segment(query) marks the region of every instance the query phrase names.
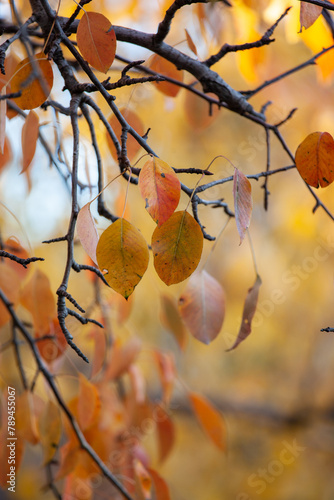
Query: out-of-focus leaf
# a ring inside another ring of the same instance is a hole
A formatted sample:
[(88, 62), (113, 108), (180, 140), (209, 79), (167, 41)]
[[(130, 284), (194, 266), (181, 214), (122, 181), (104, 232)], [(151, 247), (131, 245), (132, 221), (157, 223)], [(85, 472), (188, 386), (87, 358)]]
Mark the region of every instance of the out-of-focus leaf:
[(136, 359), (141, 349), (141, 343), (138, 338), (133, 338), (124, 345), (120, 345), (118, 341), (114, 341), (111, 354), (105, 374), (105, 380), (111, 380), (116, 379), (122, 375)]
[(51, 63), (47, 60), (47, 56), (43, 53), (39, 53), (34, 56), (34, 60), (37, 71), (35, 73), (29, 57), (20, 62), (16, 68), (15, 72), (11, 81), (11, 93), (22, 91), (21, 96), (13, 99), (16, 104), (22, 109), (33, 109), (41, 105), (47, 98), (51, 90), (53, 83), (53, 73)]
[(139, 498), (141, 497), (146, 500), (150, 500), (152, 498), (151, 494), (152, 480), (150, 475), (140, 460), (134, 459), (133, 463), (137, 488), (139, 489)]
[(205, 397), (190, 391), (189, 396), (193, 410), (201, 426), (212, 441), (221, 451), (226, 451), (226, 428), (224, 420), (222, 416), (218, 411)]
[(303, 27), (306, 29), (310, 27), (317, 19), (321, 14), (323, 8), (320, 6), (310, 4), (306, 2), (300, 2), (300, 30), (301, 32)]
[[(4, 245), (4, 249), (10, 253), (20, 258), (25, 259), (29, 257), (28, 252), (23, 248), (18, 240), (14, 237), (10, 237), (5, 241)], [(27, 268), (25, 268), (20, 264), (14, 261), (7, 259), (7, 265), (13, 269), (20, 278), (22, 281), (29, 271)]]
[(223, 289), (219, 282), (204, 270), (193, 274), (190, 278), (185, 289), (179, 299), (179, 311), (184, 322), (193, 336), (198, 340), (206, 344), (208, 344), (217, 337), (221, 329), (224, 320), (225, 312), (225, 294)]
[(155, 222), (160, 226), (169, 219), (175, 210), (179, 202), (181, 190), (181, 185), (177, 176), (171, 167), (167, 163), (160, 159), (152, 156), (144, 165), (140, 171), (139, 180), (139, 185), (142, 196), (146, 203), (145, 207)]
[[(39, 330), (36, 328), (35, 334), (36, 344), (39, 351), (43, 359), (48, 363), (52, 363), (62, 355), (66, 349), (68, 344), (62, 331), (57, 318), (53, 318), (50, 322), (47, 330)], [(42, 338), (47, 335), (54, 338)]]
[(163, 408), (162, 406), (157, 406), (155, 410), (156, 419), (156, 426), (158, 438), (159, 461), (162, 462), (167, 458), (171, 451), (174, 445), (175, 441), (175, 427), (173, 422), (167, 412)]
[(94, 325), (94, 329), (89, 333), (89, 338), (93, 339), (94, 343), (94, 348), (93, 359), (91, 362), (91, 378), (95, 376), (102, 368), (104, 364), (106, 356), (106, 339), (104, 331), (100, 328)]
[(190, 50), (197, 56), (197, 50), (196, 46), (193, 41), (192, 38), (189, 33), (187, 29), (185, 29), (186, 38), (187, 42), (187, 44)]
[(327, 132), (314, 132), (306, 137), (302, 143), (298, 147), (295, 156), (295, 160), (296, 166), (301, 176), (307, 184), (316, 188), (320, 187), (325, 187), (332, 183), (334, 179), (334, 141), (332, 136)]
[(235, 168), (233, 183), (233, 194), (234, 200), (235, 216), (237, 227), (240, 237), (240, 244), (241, 244), (245, 236), (246, 231), (250, 224), (252, 209), (251, 186), (250, 182), (244, 174), (239, 170)]
[(82, 430), (89, 428), (96, 423), (97, 419), (101, 406), (101, 404), (97, 388), (86, 378), (83, 374), (79, 373), (79, 382), (78, 411), (78, 422)]
[(171, 500), (171, 499), (168, 486), (165, 480), (154, 470), (150, 468), (147, 469), (153, 481), (155, 496), (156, 500)]
[(77, 227), (77, 233), (81, 243), (84, 249), (91, 259), (97, 266), (96, 250), (99, 238), (95, 222), (91, 214), (90, 210), (90, 206), (91, 202), (88, 202), (85, 206), (81, 208), (78, 215), (76, 227)]
[(173, 214), (161, 227), (157, 227), (152, 236), (152, 247), (154, 258), (154, 264), (156, 271), (160, 278), (165, 284), (170, 285), (178, 283), (184, 280), (192, 274), (198, 265), (201, 257), (203, 245), (203, 235), (200, 226), (188, 212), (184, 211), (178, 211)]
[(3, 153), (0, 152), (0, 173), (1, 173), (6, 165), (11, 161), (12, 157), (12, 151), (10, 143), (7, 137), (5, 137), (4, 142), (4, 146)]
[(41, 398), (36, 394), (26, 390), (17, 398), (16, 405), (16, 428), (17, 434), (20, 438), (25, 440), (34, 445), (40, 442), (40, 435), (38, 427), (38, 421), (41, 414), (44, 409), (45, 404)]
[(131, 295), (137, 285), (140, 281), (147, 268), (149, 259), (149, 254), (146, 241), (137, 228), (123, 218), (121, 218), (109, 226), (102, 234), (98, 243), (96, 253), (98, 265), (102, 271), (107, 270), (105, 278), (109, 285), (117, 292), (127, 298)]
[(85, 12), (79, 23), (77, 30), (77, 41), (79, 49), (83, 56), (91, 66), (100, 71), (106, 73), (114, 60), (116, 49), (116, 36), (114, 31), (110, 22), (103, 14), (95, 12)]
[[(140, 117), (133, 111), (127, 108), (121, 108), (119, 111), (127, 122), (129, 126), (135, 130), (140, 136), (143, 136), (145, 132), (143, 123)], [(137, 141), (132, 135), (128, 133), (127, 140), (127, 155), (130, 161), (132, 161), (141, 147)], [(109, 123), (119, 141), (121, 142), (122, 126), (114, 114), (109, 119)], [(111, 138), (106, 130), (106, 137), (108, 146), (111, 153), (113, 157), (116, 161), (118, 160), (116, 150)]]
[(172, 297), (165, 295), (161, 295), (161, 305), (162, 307), (160, 317), (162, 323), (167, 329), (174, 337), (181, 350), (184, 351), (188, 340), (187, 332), (180, 316), (179, 311), (175, 302)]
[(144, 376), (140, 367), (134, 364), (131, 364), (128, 369), (128, 373), (129, 373), (131, 385), (133, 393), (133, 398), (136, 404), (145, 404), (146, 394), (145, 380)]
[(176, 371), (175, 362), (174, 358), (173, 353), (165, 353), (158, 351), (154, 351), (154, 356), (157, 363), (161, 382), (163, 390), (163, 401), (168, 405), (171, 399), (175, 378)]
[[(162, 75), (173, 79), (182, 83), (183, 81), (183, 72), (176, 69), (176, 68), (173, 64), (157, 54), (155, 54), (149, 61), (149, 65), (150, 69)], [(168, 81), (163, 81), (161, 82), (153, 82), (157, 89), (164, 94), (170, 97), (176, 97), (179, 92), (181, 87), (176, 84), (172, 83)]]
[(48, 332), (50, 323), (56, 316), (56, 308), (54, 295), (51, 292), (49, 280), (45, 273), (37, 269), (29, 281), (24, 287), (22, 291), (20, 300), (23, 306), (32, 314), (34, 325), (37, 331), (42, 332)]
[[(196, 131), (201, 131), (207, 128), (214, 122), (218, 115), (219, 109), (217, 105), (212, 105), (211, 108), (209, 103), (205, 100), (199, 96), (192, 92), (186, 92), (185, 94), (184, 107), (185, 115), (191, 127)], [(213, 93), (209, 93), (205, 94), (209, 97), (217, 98)]]
[(48, 464), (52, 459), (56, 452), (60, 439), (62, 432), (62, 424), (60, 410), (58, 406), (50, 400), (46, 406), (41, 415), (39, 419), (38, 425), (41, 442), (43, 448), (44, 454), (44, 464)]
[(39, 132), (39, 118), (35, 111), (31, 110), (28, 115), (22, 128), (21, 140), (22, 144), (22, 167), (21, 174), (27, 170), (31, 163), (35, 154)]
[(251, 325), (254, 314), (255, 314), (258, 300), (259, 290), (262, 283), (260, 276), (257, 275), (256, 280), (253, 286), (249, 289), (245, 300), (243, 312), (242, 320), (238, 335), (234, 344), (226, 351), (230, 351), (234, 349), (244, 340), (248, 337), (251, 332)]
[[(0, 262), (0, 288), (11, 303), (15, 305), (19, 299), (20, 279), (18, 275), (7, 262)], [(2, 301), (0, 301), (0, 327), (4, 325), (8, 322), (11, 317), (7, 309)]]

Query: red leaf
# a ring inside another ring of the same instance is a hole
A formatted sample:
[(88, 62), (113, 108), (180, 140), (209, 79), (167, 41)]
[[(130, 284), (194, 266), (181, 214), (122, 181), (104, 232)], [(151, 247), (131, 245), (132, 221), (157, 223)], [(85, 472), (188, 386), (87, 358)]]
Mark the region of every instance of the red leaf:
[(314, 132), (306, 137), (302, 143), (298, 147), (295, 156), (295, 160), (296, 166), (301, 176), (307, 184), (316, 188), (320, 187), (325, 187), (334, 181), (334, 169), (333, 165), (334, 161), (334, 141), (332, 136), (326, 132)]
[(236, 348), (240, 343), (248, 337), (251, 332), (251, 323), (256, 310), (258, 299), (259, 290), (262, 283), (260, 276), (257, 275), (256, 280), (253, 286), (248, 291), (247, 296), (245, 300), (243, 312), (242, 321), (239, 332), (237, 338), (235, 342), (231, 348), (227, 349), (227, 352), (232, 350)]
[(224, 420), (222, 416), (207, 399), (197, 393), (191, 392), (189, 396), (193, 410), (201, 426), (212, 441), (220, 450), (225, 451), (226, 449), (226, 429)]
[(114, 60), (116, 48), (116, 36), (114, 30), (110, 29), (112, 25), (108, 19), (102, 14), (94, 12), (85, 12), (79, 23), (77, 30), (77, 41), (79, 49), (83, 56), (88, 62), (92, 66), (101, 72), (106, 73)]
[(249, 226), (251, 217), (252, 208), (251, 185), (249, 181), (245, 175), (239, 170), (235, 167), (233, 187), (233, 191), (235, 214), (236, 221), (237, 227), (240, 237), (240, 244), (241, 244), (245, 236), (246, 231)]
[(184, 291), (179, 299), (179, 311), (184, 322), (193, 336), (198, 340), (206, 344), (208, 344), (217, 337), (221, 329), (224, 320), (225, 312), (225, 294), (223, 289), (219, 282), (204, 270), (199, 272), (195, 272), (189, 280)]
[(172, 168), (165, 162), (156, 157), (152, 157), (144, 164), (139, 176), (139, 185), (142, 197), (145, 199), (146, 205), (145, 207), (151, 216), (159, 226), (168, 220), (175, 210), (179, 202), (181, 190), (181, 185), (179, 180)]

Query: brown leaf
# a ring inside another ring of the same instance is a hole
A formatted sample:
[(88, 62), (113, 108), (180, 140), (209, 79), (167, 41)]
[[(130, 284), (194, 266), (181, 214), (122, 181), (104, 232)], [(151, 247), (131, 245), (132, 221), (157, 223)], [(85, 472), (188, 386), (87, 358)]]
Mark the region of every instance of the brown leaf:
[(179, 299), (179, 309), (181, 317), (192, 335), (198, 340), (206, 344), (208, 344), (217, 337), (221, 329), (224, 320), (225, 312), (225, 294), (223, 289), (219, 282), (204, 270), (192, 274), (185, 289)]
[(262, 283), (261, 279), (259, 275), (257, 275), (256, 280), (253, 286), (248, 291), (247, 296), (245, 300), (243, 312), (242, 321), (237, 338), (235, 342), (231, 348), (227, 349), (227, 352), (232, 350), (236, 348), (240, 343), (248, 337), (251, 332), (251, 323), (256, 310), (258, 300), (259, 290)]
[(302, 28), (304, 27), (306, 29), (310, 27), (317, 19), (321, 14), (323, 9), (321, 6), (313, 5), (306, 2), (300, 2), (300, 32), (302, 32)]
[(187, 29), (185, 29), (186, 38), (189, 49), (197, 56), (197, 49)]
[(21, 140), (22, 146), (22, 167), (21, 174), (27, 170), (31, 163), (35, 154), (39, 132), (39, 118), (35, 111), (31, 110), (28, 115), (22, 128)]
[(171, 499), (168, 486), (165, 480), (154, 470), (150, 468), (147, 469), (153, 481), (154, 488), (155, 492), (155, 496), (156, 500), (171, 500)]
[(295, 156), (295, 160), (296, 166), (301, 176), (307, 184), (316, 188), (320, 187), (325, 187), (334, 181), (334, 169), (333, 165), (334, 161), (334, 141), (332, 136), (326, 132), (314, 132), (306, 137), (302, 143), (298, 147)]
[(250, 182), (244, 174), (239, 170), (235, 168), (234, 176), (233, 189), (234, 204), (235, 212), (235, 216), (237, 227), (240, 237), (240, 244), (241, 244), (245, 236), (246, 231), (250, 224), (252, 208), (251, 186)]
[(174, 445), (175, 441), (175, 427), (173, 422), (168, 413), (164, 410), (162, 406), (158, 405), (154, 410), (156, 417), (156, 426), (158, 437), (159, 461), (162, 462), (167, 458), (171, 451)]

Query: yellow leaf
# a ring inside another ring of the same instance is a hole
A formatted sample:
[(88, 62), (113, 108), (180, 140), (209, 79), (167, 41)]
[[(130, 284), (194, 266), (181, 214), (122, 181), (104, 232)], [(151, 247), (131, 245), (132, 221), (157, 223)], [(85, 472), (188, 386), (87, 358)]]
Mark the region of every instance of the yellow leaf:
[(207, 399), (197, 393), (191, 392), (189, 396), (194, 413), (203, 429), (212, 441), (220, 450), (225, 451), (226, 449), (226, 429), (224, 420), (222, 416)]
[(98, 243), (96, 253), (98, 265), (102, 271), (106, 269), (105, 279), (112, 288), (126, 298), (130, 296), (141, 279), (147, 268), (149, 259), (149, 254), (146, 242), (139, 230), (126, 220), (121, 218), (108, 227), (102, 234)]

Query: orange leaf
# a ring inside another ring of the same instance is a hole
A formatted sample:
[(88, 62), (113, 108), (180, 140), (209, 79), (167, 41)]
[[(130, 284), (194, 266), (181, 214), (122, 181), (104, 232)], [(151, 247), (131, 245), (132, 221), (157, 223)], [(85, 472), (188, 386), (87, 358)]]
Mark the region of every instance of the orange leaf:
[(190, 214), (185, 211), (177, 211), (160, 227), (157, 226), (152, 236), (152, 247), (154, 258), (154, 265), (157, 273), (163, 282), (169, 285), (178, 283), (184, 280), (192, 274), (196, 268), (200, 260), (203, 246), (203, 235), (200, 226)]
[(158, 437), (159, 461), (162, 462), (167, 458), (171, 451), (175, 442), (175, 427), (173, 422), (167, 413), (162, 406), (157, 406), (155, 410), (156, 416), (156, 426)]
[(166, 295), (161, 296), (161, 304), (162, 308), (160, 318), (162, 323), (169, 332), (173, 335), (181, 350), (184, 351), (187, 343), (187, 333), (184, 325), (182, 321), (177, 307), (174, 300), (170, 297)]
[(197, 49), (192, 39), (192, 38), (186, 28), (185, 30), (186, 38), (189, 49), (197, 56)]
[(246, 231), (250, 224), (252, 208), (251, 186), (250, 182), (244, 174), (239, 170), (235, 168), (233, 183), (233, 191), (235, 214), (236, 221), (237, 227), (240, 237), (240, 244), (241, 244), (245, 236)]
[[(16, 272), (12, 268), (7, 262), (0, 262), (0, 288), (6, 296), (9, 301), (14, 305), (18, 302), (19, 298), (20, 279)], [(8, 322), (11, 317), (6, 307), (2, 301), (0, 301), (0, 327), (4, 325)]]
[(130, 296), (141, 279), (147, 268), (149, 259), (149, 254), (146, 242), (138, 229), (126, 220), (121, 218), (109, 226), (102, 234), (98, 243), (96, 252), (98, 265), (102, 271), (107, 269), (106, 280), (111, 287), (126, 298)]
[(33, 66), (29, 58), (27, 58), (20, 62), (17, 67), (10, 83), (11, 85), (11, 92), (22, 92), (20, 97), (15, 98), (14, 101), (21, 109), (32, 109), (41, 105), (47, 98), (51, 90), (53, 83), (53, 73), (51, 65), (44, 53), (39, 53), (34, 56), (34, 64)]
[(154, 356), (158, 366), (160, 378), (163, 390), (163, 401), (168, 405), (171, 399), (174, 383), (176, 371), (175, 362), (174, 358), (173, 353), (165, 353), (158, 351), (154, 351)]
[(134, 463), (133, 461), (135, 475), (136, 483), (140, 490), (140, 494), (142, 495), (145, 500), (151, 499), (151, 494), (152, 480), (150, 475), (146, 469), (143, 465), (138, 459), (134, 459)]
[[(175, 80), (182, 83), (183, 81), (183, 72), (176, 69), (176, 67), (172, 63), (167, 60), (156, 54), (149, 60), (149, 65), (150, 69), (161, 75)], [(176, 84), (172, 83), (168, 81), (163, 81), (161, 82), (153, 82), (157, 89), (164, 94), (171, 97), (176, 97), (179, 92), (181, 87)]]
[(110, 380), (115, 379), (121, 376), (137, 358), (141, 349), (141, 343), (137, 337), (133, 338), (124, 345), (120, 345), (116, 340), (113, 345), (111, 354), (109, 362), (105, 374), (105, 379)]
[(52, 459), (56, 452), (60, 439), (62, 432), (62, 425), (60, 411), (59, 407), (51, 401), (49, 401), (39, 419), (38, 426), (40, 436), (41, 444), (44, 450), (44, 464), (48, 464)]
[(78, 421), (79, 425), (82, 430), (92, 427), (96, 422), (101, 406), (100, 400), (97, 388), (89, 381), (83, 374), (79, 373), (79, 386), (78, 407)]
[(208, 344), (217, 337), (221, 329), (224, 320), (225, 312), (225, 294), (223, 289), (219, 282), (204, 270), (199, 272), (194, 273), (189, 280), (184, 291), (179, 299), (179, 311), (184, 322), (192, 335), (203, 343)]
[(27, 170), (31, 163), (35, 154), (39, 132), (39, 117), (34, 111), (30, 111), (28, 115), (22, 128), (21, 143), (22, 141), (22, 167), (21, 174)]
[(85, 206), (81, 208), (78, 215), (76, 227), (78, 236), (80, 240), (81, 244), (86, 252), (95, 264), (97, 264), (96, 252), (96, 248), (98, 243), (99, 238), (95, 222), (91, 214), (90, 210), (90, 206), (91, 202), (88, 202)]
[(256, 280), (253, 286), (249, 289), (245, 300), (243, 312), (242, 321), (237, 338), (234, 344), (226, 351), (230, 351), (234, 349), (244, 340), (248, 337), (251, 332), (251, 323), (256, 310), (258, 298), (259, 290), (262, 283), (260, 276), (257, 275)]
[(144, 165), (140, 172), (139, 179), (139, 185), (142, 197), (145, 199), (146, 205), (145, 207), (151, 216), (159, 226), (168, 220), (175, 210), (179, 202), (181, 190), (181, 185), (177, 176), (171, 167), (165, 162), (155, 157), (151, 157)]
[(40, 433), (37, 424), (40, 416), (44, 408), (45, 404), (40, 397), (26, 389), (17, 399), (16, 408), (16, 427), (17, 433), (20, 437), (20, 438), (25, 440), (32, 444), (37, 444), (40, 440)]
[[(57, 318), (53, 318), (49, 323), (47, 330), (39, 330), (36, 328), (35, 336), (36, 342), (37, 347), (42, 357), (47, 363), (51, 363), (60, 357), (67, 347), (67, 342), (65, 337), (62, 331)], [(50, 335), (55, 338), (50, 338), (40, 339), (46, 335)]]
[(301, 33), (303, 27), (305, 27), (305, 29), (309, 28), (317, 19), (321, 14), (323, 9), (321, 6), (313, 5), (306, 2), (301, 2), (300, 5), (300, 31)]
[(51, 291), (49, 280), (45, 273), (39, 270), (36, 270), (30, 280), (23, 288), (20, 301), (25, 308), (32, 314), (34, 325), (37, 331), (41, 332), (45, 332), (49, 331), (50, 323), (56, 315), (55, 298)]
[(114, 60), (116, 49), (116, 36), (114, 30), (110, 29), (112, 25), (108, 19), (102, 14), (94, 12), (85, 12), (79, 23), (77, 30), (77, 41), (79, 49), (83, 56), (92, 67), (106, 74)]
[(295, 156), (295, 160), (296, 166), (301, 176), (307, 184), (316, 188), (320, 187), (325, 187), (334, 181), (334, 170), (333, 166), (334, 158), (334, 141), (332, 136), (326, 132), (314, 132), (306, 137), (302, 143), (298, 147)]
[[(127, 108), (121, 108), (119, 111), (127, 122), (129, 126), (135, 130), (139, 135), (143, 136), (145, 132), (143, 123), (137, 114), (133, 111)], [(131, 162), (141, 147), (137, 141), (132, 135), (128, 133), (127, 140), (127, 156)], [(109, 119), (109, 123), (119, 141), (121, 141), (122, 127), (115, 115), (112, 115)], [(107, 143), (111, 153), (113, 157), (116, 161), (118, 160), (115, 146), (110, 136), (106, 130)]]
[[(201, 131), (210, 126), (214, 122), (218, 115), (219, 109), (217, 105), (212, 105), (211, 108), (209, 103), (204, 99), (199, 96), (193, 92), (188, 91), (185, 95), (184, 108), (186, 117), (189, 123), (193, 129), (197, 131)], [(217, 98), (214, 94), (210, 93), (206, 93), (207, 96)]]
[(189, 396), (193, 410), (199, 422), (203, 429), (212, 441), (220, 450), (225, 451), (226, 449), (226, 428), (224, 420), (221, 414), (212, 405), (207, 399), (197, 393), (191, 392)]
[(164, 479), (154, 470), (150, 468), (147, 469), (153, 481), (155, 493), (155, 496), (156, 500), (171, 500), (171, 499), (168, 486)]
[(99, 327), (95, 327), (89, 334), (89, 338), (93, 339), (94, 343), (94, 348), (93, 359), (91, 363), (91, 378), (95, 376), (102, 368), (104, 364), (106, 356), (106, 349), (107, 351), (105, 334)]

